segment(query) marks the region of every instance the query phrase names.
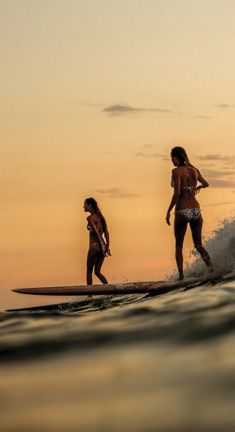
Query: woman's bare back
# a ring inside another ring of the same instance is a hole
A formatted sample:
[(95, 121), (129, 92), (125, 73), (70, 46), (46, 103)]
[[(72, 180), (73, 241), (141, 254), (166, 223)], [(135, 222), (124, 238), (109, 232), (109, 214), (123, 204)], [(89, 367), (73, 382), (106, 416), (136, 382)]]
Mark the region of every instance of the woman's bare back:
[(196, 168), (190, 166), (182, 167), (184, 166), (179, 166), (172, 171), (172, 180), (173, 186), (177, 184), (179, 191), (179, 198), (176, 207), (176, 211), (181, 209), (192, 208), (199, 208), (200, 206), (198, 202), (195, 197), (197, 184), (198, 180), (198, 172)]

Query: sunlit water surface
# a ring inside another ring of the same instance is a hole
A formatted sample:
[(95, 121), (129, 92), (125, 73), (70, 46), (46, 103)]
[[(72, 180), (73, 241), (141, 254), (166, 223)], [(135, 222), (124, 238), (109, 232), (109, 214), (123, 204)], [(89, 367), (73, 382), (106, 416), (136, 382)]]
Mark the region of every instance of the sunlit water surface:
[[(0, 327), (1, 379), (0, 384), (1, 430), (22, 432), (61, 431), (182, 431), (235, 431), (235, 280), (232, 268), (234, 264), (233, 246), (234, 224), (230, 225), (227, 246), (231, 247), (227, 260), (220, 240), (221, 254), (217, 256), (210, 251), (214, 258), (219, 260), (221, 277), (196, 287), (182, 288), (170, 293), (153, 297), (139, 295), (78, 299), (72, 303), (54, 305), (33, 310), (2, 312), (0, 316)], [(201, 265), (199, 261), (190, 266), (190, 273), (200, 275)], [(218, 232), (212, 245), (221, 238)], [(230, 262), (230, 268), (225, 267)]]

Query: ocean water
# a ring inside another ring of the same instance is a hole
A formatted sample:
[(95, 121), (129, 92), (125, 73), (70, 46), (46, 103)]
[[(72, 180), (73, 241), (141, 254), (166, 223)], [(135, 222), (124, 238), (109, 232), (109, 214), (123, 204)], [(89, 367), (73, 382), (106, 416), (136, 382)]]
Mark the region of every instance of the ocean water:
[[(19, 311), (2, 311), (0, 315), (0, 408), (1, 412), (0, 427), (3, 432), (80, 431), (110, 432), (115, 431), (163, 431), (181, 432), (208, 431), (235, 431), (235, 221), (227, 221), (206, 242), (217, 271), (210, 279), (166, 294), (154, 296), (136, 295), (78, 298), (72, 302)], [(206, 275), (203, 263), (196, 257), (195, 261), (190, 263), (186, 271), (186, 277)]]

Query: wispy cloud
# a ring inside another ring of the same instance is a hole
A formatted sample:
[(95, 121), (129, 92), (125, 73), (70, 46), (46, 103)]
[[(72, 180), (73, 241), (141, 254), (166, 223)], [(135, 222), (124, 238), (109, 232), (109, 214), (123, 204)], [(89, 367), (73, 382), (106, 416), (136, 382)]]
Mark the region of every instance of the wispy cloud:
[(223, 109), (227, 109), (232, 108), (235, 106), (234, 104), (223, 103), (219, 103), (221, 104), (216, 104), (215, 107)]
[(151, 149), (155, 146), (152, 144), (146, 144), (141, 147), (144, 149)]
[(212, 116), (204, 115), (198, 115), (194, 116), (194, 118), (207, 120), (212, 118), (210, 117)]
[(143, 152), (140, 151), (135, 153), (135, 155), (138, 157), (147, 158), (154, 159), (159, 158), (163, 158), (163, 155), (159, 154), (160, 153), (150, 152), (151, 153)]
[(228, 171), (223, 170), (225, 169), (215, 169), (205, 168), (203, 171), (203, 176), (207, 178), (211, 186), (217, 188), (234, 188), (235, 186), (234, 174), (234, 170)]
[(235, 181), (233, 180), (227, 180), (221, 179), (211, 178), (210, 185), (214, 187), (215, 188), (234, 188), (235, 186)]
[(172, 112), (172, 111), (167, 109), (161, 108), (146, 108), (134, 107), (129, 105), (121, 104), (116, 104), (103, 108), (103, 110), (102, 111), (108, 114), (115, 115), (124, 115), (134, 113), (149, 112), (153, 112), (161, 114), (167, 114)]
[(234, 167), (235, 159), (235, 155), (224, 155), (218, 153), (210, 154), (197, 157), (201, 161), (206, 162), (204, 165), (202, 162), (203, 174), (208, 180), (211, 186), (217, 188), (230, 188), (230, 189), (235, 187)]
[(204, 168), (203, 172), (206, 173), (207, 176), (214, 177), (219, 177), (230, 176), (234, 175), (234, 170), (228, 171), (226, 171), (222, 169), (211, 169), (207, 167), (208, 168)]
[(105, 195), (111, 198), (135, 198), (139, 196), (138, 194), (135, 194), (122, 191), (120, 188), (109, 188), (105, 189), (96, 189), (92, 191), (94, 192)]
[(198, 159), (204, 161), (213, 161), (230, 162), (234, 162), (235, 160), (235, 155), (230, 155), (212, 154), (208, 154), (204, 156), (199, 156)]
[(140, 150), (135, 153), (135, 156), (142, 158), (153, 159), (169, 160), (169, 157), (155, 150), (157, 147), (156, 145), (150, 144), (146, 144), (142, 146)]

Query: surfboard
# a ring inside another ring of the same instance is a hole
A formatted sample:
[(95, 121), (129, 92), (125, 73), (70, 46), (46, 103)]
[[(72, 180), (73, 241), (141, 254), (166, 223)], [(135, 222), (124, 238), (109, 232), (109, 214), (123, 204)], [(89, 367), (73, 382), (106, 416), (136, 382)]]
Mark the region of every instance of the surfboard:
[(11, 290), (17, 293), (32, 295), (55, 296), (79, 296), (96, 295), (94, 296), (109, 295), (144, 294), (151, 294), (155, 295), (169, 292), (179, 288), (184, 288), (194, 284), (199, 284), (205, 281), (200, 278), (180, 281), (159, 281), (139, 282), (135, 282), (119, 284), (97, 285), (64, 286), (44, 287), (18, 288)]

